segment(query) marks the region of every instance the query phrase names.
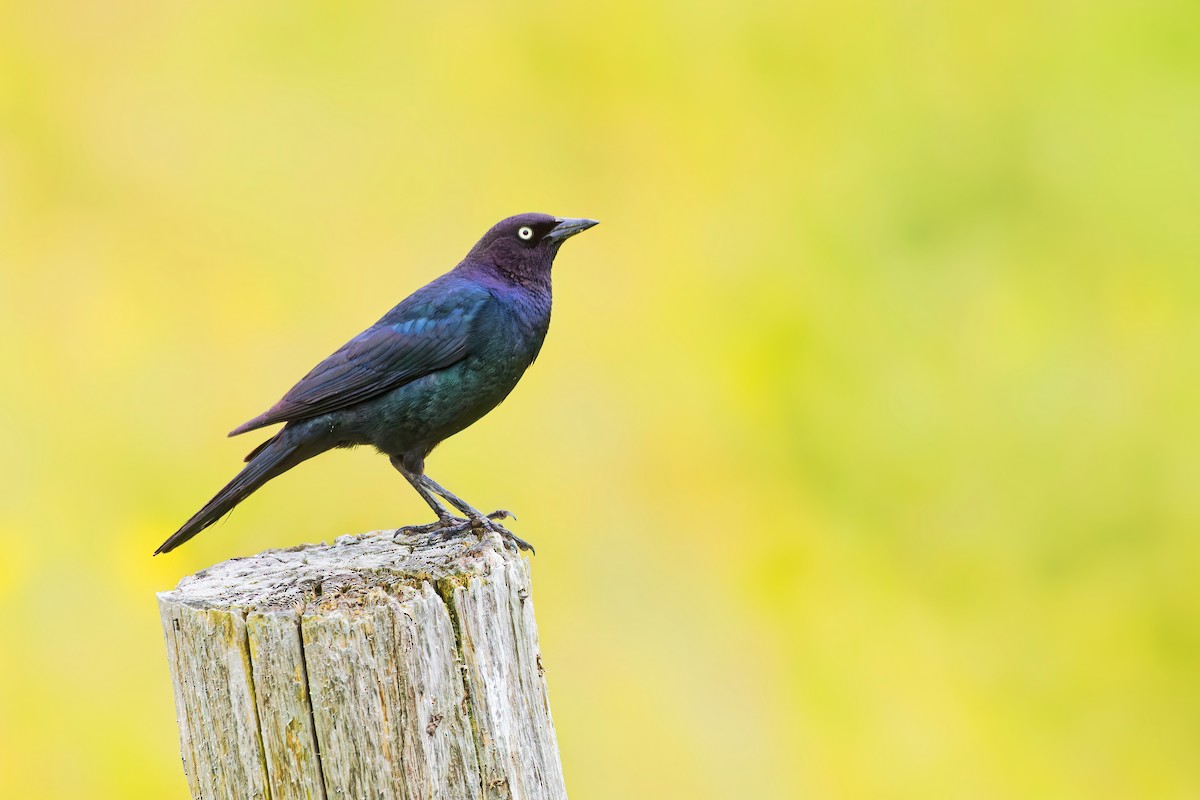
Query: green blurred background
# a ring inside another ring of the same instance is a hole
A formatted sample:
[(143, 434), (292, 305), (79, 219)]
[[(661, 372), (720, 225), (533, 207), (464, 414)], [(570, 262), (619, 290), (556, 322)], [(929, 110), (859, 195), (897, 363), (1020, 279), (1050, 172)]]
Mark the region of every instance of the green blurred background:
[(545, 664), (572, 798), (1164, 798), (1200, 796), (1200, 491), (1200, 6), (1187, 2), (797, 3), (6, 3), (0, 13), (0, 498), (0, 789), (9, 798), (185, 798), (155, 592), (217, 559), (427, 519), (429, 510), (377, 454), (334, 452), (286, 475), (177, 553), (151, 560), (150, 551), (232, 475), (257, 436), (227, 441), (225, 431), (266, 408), (315, 363), (412, 290), (454, 264), (494, 220), (526, 209), (600, 218), (604, 225), (567, 245), (556, 268), (556, 319), (539, 361), (506, 404), (430, 457), (430, 473), (480, 506), (515, 509), (518, 532), (539, 546), (533, 566)]

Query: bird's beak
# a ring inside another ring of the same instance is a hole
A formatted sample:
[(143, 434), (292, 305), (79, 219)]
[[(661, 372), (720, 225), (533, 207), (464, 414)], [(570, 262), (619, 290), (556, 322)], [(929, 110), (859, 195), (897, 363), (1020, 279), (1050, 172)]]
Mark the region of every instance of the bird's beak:
[(556, 226), (544, 237), (554, 242), (560, 242), (574, 235), (599, 224), (597, 220), (581, 218), (558, 218)]

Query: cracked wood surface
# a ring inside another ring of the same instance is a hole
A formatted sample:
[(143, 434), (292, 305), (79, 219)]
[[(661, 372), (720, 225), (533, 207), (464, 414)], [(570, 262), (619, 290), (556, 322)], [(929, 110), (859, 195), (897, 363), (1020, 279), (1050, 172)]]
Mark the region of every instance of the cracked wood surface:
[(417, 536), (394, 542), (387, 530), (229, 560), (183, 579), (176, 589), (157, 595), (175, 694), (183, 762), (192, 796), (197, 799), (422, 800), (558, 800), (566, 796), (530, 597), (529, 561), (507, 552), (494, 534), (481, 542), (472, 536), (432, 544)]

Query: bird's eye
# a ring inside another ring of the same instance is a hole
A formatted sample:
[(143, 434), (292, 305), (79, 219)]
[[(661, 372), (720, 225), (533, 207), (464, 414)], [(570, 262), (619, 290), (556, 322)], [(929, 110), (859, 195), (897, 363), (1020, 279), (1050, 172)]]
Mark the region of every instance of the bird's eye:
[(533, 237), (533, 230), (527, 226), (523, 226), (518, 230), (517, 234), (520, 239), (528, 241)]

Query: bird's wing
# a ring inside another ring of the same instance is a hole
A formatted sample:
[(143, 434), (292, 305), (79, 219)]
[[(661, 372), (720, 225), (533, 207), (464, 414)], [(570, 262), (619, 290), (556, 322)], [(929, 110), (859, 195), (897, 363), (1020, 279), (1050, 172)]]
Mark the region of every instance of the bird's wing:
[(472, 323), (492, 296), (485, 289), (466, 289), (428, 301), (418, 293), (397, 307), (372, 327), (353, 339), (318, 365), (268, 411), (233, 430), (231, 436), (280, 422), (310, 418), (369, 399), (431, 372), (448, 367), (465, 357), (470, 350)]

